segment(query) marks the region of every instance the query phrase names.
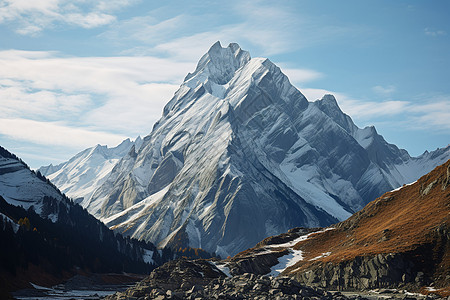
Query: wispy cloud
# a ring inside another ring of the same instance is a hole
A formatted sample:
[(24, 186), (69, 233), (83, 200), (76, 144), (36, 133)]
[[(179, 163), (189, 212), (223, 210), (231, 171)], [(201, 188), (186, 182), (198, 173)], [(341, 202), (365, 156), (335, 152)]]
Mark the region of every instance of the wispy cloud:
[(424, 32), (426, 35), (434, 37), (443, 36), (447, 35), (447, 32), (443, 30), (435, 30), (430, 28), (426, 28), (425, 27)]
[(382, 95), (387, 96), (395, 92), (396, 91), (396, 87), (392, 85), (384, 86), (376, 85), (378, 86), (375, 86), (371, 89), (376, 93)]
[(281, 68), (283, 73), (288, 76), (289, 80), (295, 85), (302, 85), (305, 83), (319, 79), (325, 76), (321, 73), (315, 70), (307, 69), (294, 68), (284, 67), (281, 63)]
[(341, 24), (324, 25), (323, 20), (299, 14), (288, 7), (278, 3), (274, 4), (262, 1), (230, 1), (228, 8), (230, 15), (224, 15), (222, 11), (210, 12), (200, 17), (192, 11), (186, 11), (179, 14), (161, 15), (151, 12), (145, 16), (135, 17), (115, 23), (100, 37), (107, 37), (111, 42), (118, 44), (126, 44), (131, 42), (135, 46), (124, 53), (130, 54), (163, 56), (182, 61), (195, 61), (215, 42), (220, 40), (224, 46), (231, 42), (236, 42), (246, 49), (252, 49), (253, 55), (268, 57), (279, 54), (293, 52), (300, 49), (340, 40), (344, 37), (351, 40), (355, 38), (370, 36), (370, 30), (361, 26), (349, 26)]
[(5, 135), (13, 139), (49, 146), (57, 146), (72, 147), (78, 149), (88, 148), (99, 143), (113, 145), (115, 145), (127, 137), (119, 134), (113, 134), (108, 132), (94, 131), (80, 127), (76, 128), (67, 126), (58, 122), (45, 122), (26, 119), (4, 119), (0, 118), (0, 134)]
[(185, 15), (178, 15), (167, 19), (159, 20), (156, 16), (148, 15), (143, 16), (137, 16), (114, 24), (106, 31), (98, 36), (106, 38), (117, 43), (129, 43), (130, 41), (137, 42), (147, 45), (156, 45), (162, 43), (172, 36), (181, 28), (189, 26), (190, 18)]
[(130, 0), (119, 0), (104, 2), (106, 1), (89, 1), (77, 0), (68, 2), (61, 0), (42, 0), (38, 1), (16, 0), (8, 0), (6, 1), (1, 1), (0, 14), (0, 23), (8, 23), (14, 28), (17, 33), (24, 35), (35, 35), (47, 28), (55, 26), (59, 24), (65, 24), (87, 28), (92, 28), (109, 24), (115, 21), (116, 17), (111, 13), (116, 10), (127, 6), (135, 2)]
[(321, 98), (326, 94), (334, 94), (342, 110), (349, 115), (358, 123), (363, 123), (363, 126), (375, 121), (379, 122), (385, 120), (389, 120), (398, 126), (402, 126), (406, 129), (425, 130), (430, 130), (444, 132), (450, 131), (450, 95), (419, 95), (417, 99), (388, 101), (375, 101), (356, 99), (344, 93), (335, 92), (323, 89), (301, 89), (301, 91), (310, 102)]
[[(151, 57), (64, 57), (55, 52), (9, 51), (0, 51), (0, 97), (2, 101), (2, 110), (0, 111), (1, 133), (13, 138), (27, 139), (32, 142), (40, 141), (53, 142), (48, 139), (49, 135), (59, 137), (62, 130), (66, 130), (65, 139), (71, 139), (70, 145), (91, 143), (94, 139), (88, 138), (80, 144), (82, 136), (98, 138), (95, 143), (108, 143), (115, 138), (128, 136), (132, 137), (141, 134), (148, 134), (154, 123), (160, 118), (163, 107), (173, 95), (186, 73), (195, 67), (191, 64), (187, 64)], [(33, 126), (44, 130), (33, 130), (33, 134), (24, 134), (31, 124), (26, 121), (34, 122)], [(25, 126), (23, 131), (17, 127)], [(83, 128), (81, 133), (76, 128)]]

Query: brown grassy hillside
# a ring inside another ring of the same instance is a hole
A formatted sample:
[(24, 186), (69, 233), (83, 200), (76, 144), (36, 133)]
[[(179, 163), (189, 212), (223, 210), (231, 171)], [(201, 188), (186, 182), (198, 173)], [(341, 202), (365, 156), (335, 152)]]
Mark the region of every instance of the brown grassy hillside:
[[(363, 257), (374, 256), (378, 254), (403, 253), (410, 255), (415, 264), (423, 267), (425, 272), (432, 273), (431, 275), (440, 286), (449, 286), (450, 276), (449, 231), (450, 227), (450, 160), (412, 184), (395, 191), (388, 192), (370, 203), (362, 210), (345, 221), (334, 225), (335, 229), (313, 235), (306, 240), (295, 244), (294, 249), (302, 250), (305, 258), (283, 272), (292, 275), (330, 262), (335, 264), (355, 259), (357, 257)], [(322, 253), (327, 253), (326, 257)]]

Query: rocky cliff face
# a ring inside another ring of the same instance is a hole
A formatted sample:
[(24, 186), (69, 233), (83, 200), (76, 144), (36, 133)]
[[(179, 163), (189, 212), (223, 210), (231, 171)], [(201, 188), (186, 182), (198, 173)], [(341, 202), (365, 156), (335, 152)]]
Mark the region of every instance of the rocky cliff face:
[[(425, 249), (420, 249), (423, 251), (415, 251), (406, 253), (384, 254), (378, 254), (374, 256), (355, 257), (353, 260), (337, 263), (330, 262), (317, 265), (308, 269), (306, 272), (297, 272), (295, 278), (302, 283), (311, 286), (316, 286), (328, 289), (339, 290), (363, 290), (379, 288), (399, 288), (418, 291), (423, 287), (434, 283), (436, 279), (440, 282), (441, 278), (434, 278), (429, 274), (434, 271), (427, 255), (433, 254)], [(445, 274), (447, 282), (449, 278)]]

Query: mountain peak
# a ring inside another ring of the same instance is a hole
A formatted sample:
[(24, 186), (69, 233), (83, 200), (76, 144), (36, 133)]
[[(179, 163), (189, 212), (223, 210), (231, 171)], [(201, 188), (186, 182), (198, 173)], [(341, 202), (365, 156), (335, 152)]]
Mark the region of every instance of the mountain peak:
[(334, 95), (330, 94), (325, 94), (322, 98), (322, 99), (315, 101), (316, 105), (323, 111), (333, 112), (337, 113), (342, 114), (342, 112), (340, 108)]
[(334, 96), (335, 95), (330, 94), (326, 94), (322, 97), (321, 101), (325, 101), (324, 102), (338, 106), (336, 99)]
[(217, 84), (222, 85), (227, 83), (234, 75), (235, 71), (247, 63), (251, 58), (249, 52), (242, 50), (238, 44), (234, 43), (230, 43), (228, 47), (223, 48), (218, 40), (208, 51), (200, 60), (194, 72), (187, 75), (184, 81), (187, 82), (197, 78), (196, 81), (205, 82), (207, 79)]

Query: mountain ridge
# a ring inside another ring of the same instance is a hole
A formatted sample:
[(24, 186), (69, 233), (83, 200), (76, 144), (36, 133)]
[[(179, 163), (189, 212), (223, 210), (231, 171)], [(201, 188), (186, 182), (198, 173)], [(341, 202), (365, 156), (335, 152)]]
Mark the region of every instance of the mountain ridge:
[(387, 142), (372, 126), (360, 129), (340, 110), (334, 97), (327, 95), (317, 102), (310, 102), (293, 86), (279, 68), (267, 58), (253, 58), (235, 43), (223, 48), (218, 42), (201, 58), (194, 72), (188, 74), (179, 89), (165, 107), (161, 119), (155, 124), (151, 133), (145, 137), (140, 148), (129, 152), (116, 163), (102, 184), (96, 187), (90, 200), (97, 216), (113, 229), (140, 239), (153, 241), (161, 245), (187, 245), (204, 248), (225, 257), (252, 246), (265, 237), (299, 226), (324, 226), (343, 220), (372, 200), (387, 191), (413, 181), (450, 156), (450, 146), (429, 155), (411, 158), (408, 153)]

